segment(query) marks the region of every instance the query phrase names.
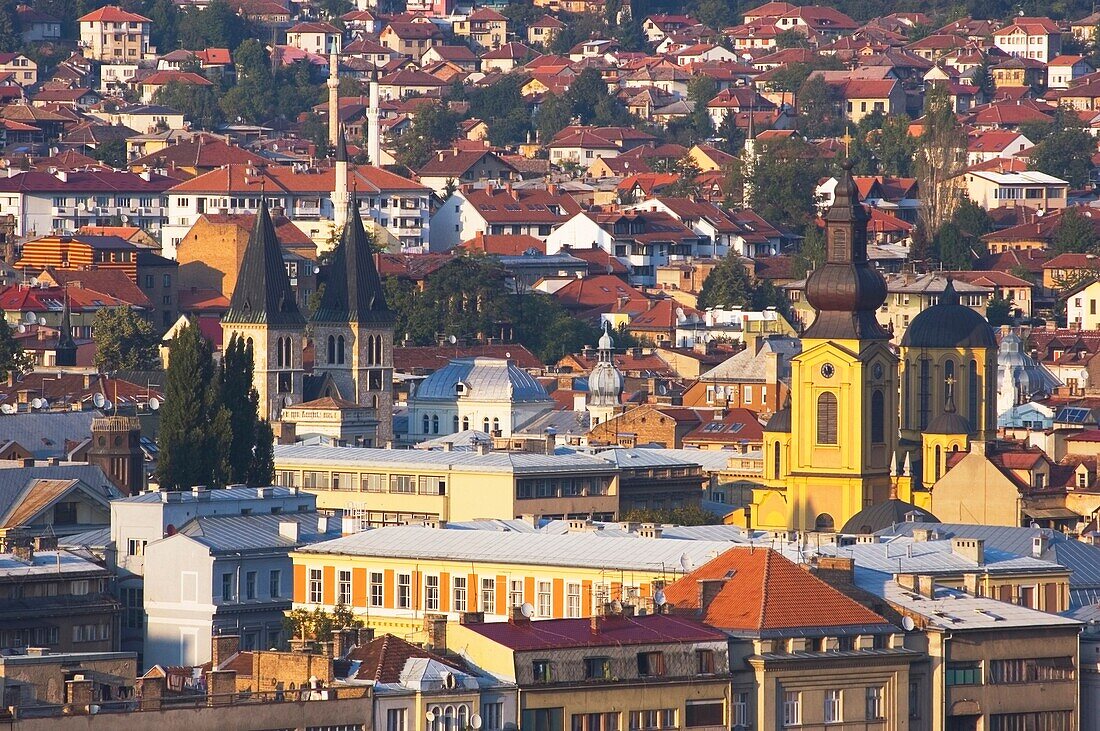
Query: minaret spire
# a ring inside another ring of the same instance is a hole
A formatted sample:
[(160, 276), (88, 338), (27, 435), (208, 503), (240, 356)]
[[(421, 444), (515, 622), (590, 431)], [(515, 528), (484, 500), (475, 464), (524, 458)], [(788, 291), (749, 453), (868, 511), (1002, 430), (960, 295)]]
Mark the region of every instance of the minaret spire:
[(71, 307), (67, 291), (67, 287), (63, 287), (63, 306), (58, 335), (58, 340), (55, 352), (56, 365), (71, 367), (76, 366), (77, 347), (72, 335)]
[(333, 200), (334, 212), (333, 216), (334, 232), (339, 232), (343, 230), (348, 220), (349, 197), (348, 192), (348, 159), (345, 136), (342, 124), (339, 129), (336, 143), (334, 147), (334, 179)]
[(339, 80), (338, 76), (339, 66), (339, 58), (337, 52), (330, 52), (329, 57), (329, 76), (326, 82), (328, 90), (328, 109), (329, 143), (334, 149), (338, 143), (340, 134), (339, 115)]
[(369, 164), (377, 167), (381, 167), (381, 143), (379, 86), (378, 73), (375, 69), (371, 74), (371, 79), (369, 85), (369, 105), (367, 110), (368, 132), (367, 140)]

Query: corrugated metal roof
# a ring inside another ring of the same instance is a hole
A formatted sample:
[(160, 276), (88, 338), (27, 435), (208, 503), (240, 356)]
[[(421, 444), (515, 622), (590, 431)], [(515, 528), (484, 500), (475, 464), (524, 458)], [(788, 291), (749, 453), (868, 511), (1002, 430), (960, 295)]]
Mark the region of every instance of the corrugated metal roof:
[(303, 553), (398, 557), (425, 560), (447, 560), (532, 565), (565, 566), (601, 569), (611, 571), (628, 570), (681, 572), (683, 556), (689, 566), (698, 566), (734, 545), (724, 541), (690, 541), (629, 537), (602, 537), (590, 532), (569, 533), (556, 535), (523, 533), (508, 531), (438, 529), (415, 526), (397, 526), (370, 530), (303, 548)]
[(14, 441), (30, 451), (36, 459), (63, 458), (67, 456), (66, 440), (77, 442), (90, 436), (92, 419), (103, 416), (99, 411), (66, 411), (64, 412), (29, 412), (0, 416), (0, 443)]
[(822, 555), (848, 557), (853, 558), (857, 566), (893, 574), (911, 573), (946, 574), (980, 571), (991, 573), (1047, 573), (1062, 570), (1060, 566), (1052, 562), (1019, 555), (986, 544), (984, 550), (984, 562), (980, 565), (969, 559), (953, 552), (951, 540), (916, 541), (906, 537), (896, 537), (886, 542), (874, 544), (860, 543), (839, 547), (834, 544), (823, 545), (815, 550)]
[(572, 472), (608, 471), (608, 461), (591, 456), (576, 454), (559, 454), (549, 455), (534, 453), (489, 452), (485, 454), (468, 451), (401, 450), (346, 447), (306, 447), (294, 445), (275, 445), (275, 459), (277, 464), (314, 465), (331, 468), (338, 467), (365, 468), (376, 465), (380, 467), (416, 470), (434, 468), (455, 471), (517, 473)]
[[(212, 549), (214, 553), (273, 549), (288, 549), (334, 538), (340, 535), (340, 522), (334, 519), (327, 519), (326, 532), (318, 532), (319, 518), (318, 513), (305, 513), (257, 514), (245, 515), (200, 517), (188, 521), (178, 532), (187, 536)], [(299, 539), (295, 542), (281, 535), (280, 525), (286, 522), (296, 522), (299, 526)]]
[(79, 480), (106, 499), (118, 497), (118, 490), (107, 478), (99, 466), (84, 464), (72, 464), (55, 466), (39, 465), (31, 467), (18, 467), (0, 468), (0, 516), (6, 514), (25, 493), (29, 484), (37, 480)]
[[(420, 384), (410, 401), (439, 400), (452, 402), (460, 398), (479, 401), (528, 402), (552, 402), (546, 391), (534, 377), (508, 360), (495, 358), (476, 357), (455, 359), (432, 374)], [(462, 383), (465, 387), (465, 395), (456, 395), (456, 385)]]
[(7, 578), (25, 576), (65, 573), (75, 573), (96, 572), (106, 574), (106, 570), (94, 563), (64, 551), (34, 552), (32, 561), (28, 563), (15, 558), (13, 554), (0, 554), (0, 576)]
[[(260, 490), (271, 490), (271, 498), (285, 498), (297, 495), (304, 497), (311, 497), (309, 493), (299, 493), (295, 488), (275, 487), (256, 488), (252, 487), (239, 487), (235, 488), (213, 489), (204, 493), (204, 499), (217, 500), (245, 500), (258, 499)], [(151, 491), (120, 499), (120, 502), (149, 503), (158, 503), (164, 501), (163, 493), (155, 491)], [(174, 496), (181, 502), (194, 502), (197, 497), (190, 491), (177, 491)]]

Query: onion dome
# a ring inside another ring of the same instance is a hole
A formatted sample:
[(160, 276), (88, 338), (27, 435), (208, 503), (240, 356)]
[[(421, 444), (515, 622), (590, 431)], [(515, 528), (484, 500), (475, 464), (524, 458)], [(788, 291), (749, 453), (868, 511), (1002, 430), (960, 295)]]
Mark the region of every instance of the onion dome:
[(910, 321), (901, 341), (901, 346), (912, 348), (997, 348), (995, 334), (985, 317), (973, 309), (962, 304), (952, 281), (948, 279), (946, 286), (937, 304), (924, 310)]
[(869, 214), (860, 201), (859, 193), (851, 173), (852, 165), (850, 161), (844, 163), (844, 172), (836, 187), (833, 204), (825, 215), (826, 233), (826, 261), (807, 278), (805, 291), (807, 302), (818, 312), (814, 321), (803, 337), (823, 339), (890, 339), (890, 335), (878, 322), (876, 313), (887, 298), (886, 280), (867, 260), (867, 229)]
[(613, 356), (613, 341), (606, 327), (598, 343), (598, 361), (591, 373), (588, 380), (588, 388), (590, 396), (590, 406), (618, 406), (620, 402), (620, 397), (624, 387), (624, 380), (621, 374), (614, 365)]

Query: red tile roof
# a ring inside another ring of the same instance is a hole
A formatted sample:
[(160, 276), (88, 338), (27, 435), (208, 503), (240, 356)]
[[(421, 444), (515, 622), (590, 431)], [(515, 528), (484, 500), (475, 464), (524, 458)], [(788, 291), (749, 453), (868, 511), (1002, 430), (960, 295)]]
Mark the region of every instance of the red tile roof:
[[(380, 683), (396, 683), (400, 681), (400, 675), (407, 661), (412, 658), (428, 658), (461, 671), (466, 669), (461, 663), (419, 647), (391, 634), (385, 634), (362, 646), (356, 646), (343, 659), (345, 665), (350, 662), (359, 662), (355, 679)], [(346, 672), (355, 666), (347, 666)]]
[(123, 10), (121, 7), (111, 5), (102, 7), (87, 14), (79, 18), (79, 22), (128, 22), (151, 23), (150, 19), (140, 15)]
[(401, 372), (420, 371), (431, 372), (448, 364), (452, 359), (461, 358), (482, 357), (508, 359), (517, 366), (524, 369), (541, 369), (544, 365), (535, 355), (524, 346), (516, 343), (460, 346), (396, 346), (393, 350), (394, 369)]
[[(230, 164), (179, 184), (171, 189), (172, 193), (259, 193), (264, 186), (270, 195), (282, 191), (296, 193), (314, 192), (327, 195), (334, 189), (335, 171), (332, 167), (306, 171), (299, 171), (290, 166), (269, 166), (262, 168), (241, 164)], [(427, 193), (430, 189), (413, 181), (377, 167), (349, 165), (349, 188), (357, 188), (360, 192), (401, 191), (414, 191)]]
[(710, 626), (755, 634), (771, 631), (787, 631), (809, 626), (818, 627), (885, 625), (886, 620), (771, 549), (749, 548), (732, 548), (665, 588), (666, 600), (678, 611), (700, 608), (700, 580), (723, 581), (722, 585), (702, 616), (702, 620)]
[(555, 292), (553, 296), (569, 309), (591, 309), (597, 307), (609, 307), (616, 304), (620, 298), (642, 302), (649, 302), (644, 293), (634, 288), (618, 277), (610, 275), (597, 275), (578, 280), (574, 280)]

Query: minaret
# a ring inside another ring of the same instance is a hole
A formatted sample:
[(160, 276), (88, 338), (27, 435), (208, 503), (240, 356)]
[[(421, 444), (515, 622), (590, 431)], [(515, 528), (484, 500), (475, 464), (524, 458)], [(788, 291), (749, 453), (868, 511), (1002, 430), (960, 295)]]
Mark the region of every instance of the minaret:
[(334, 148), (335, 174), (333, 197), (334, 215), (333, 213), (334, 234), (343, 230), (348, 220), (349, 197), (348, 192), (348, 161), (345, 137), (341, 126), (338, 136), (337, 142)]
[(77, 348), (72, 335), (71, 309), (66, 287), (64, 294), (63, 309), (58, 334), (58, 341), (55, 351), (55, 366), (72, 367), (76, 366)]
[(369, 164), (377, 167), (381, 166), (381, 145), (380, 110), (378, 72), (376, 70), (371, 72), (371, 79), (369, 85), (369, 106), (367, 110), (368, 132), (368, 148)]
[(329, 76), (326, 82), (328, 90), (328, 107), (329, 141), (330, 147), (336, 148), (340, 134), (339, 115), (339, 83), (338, 72), (339, 62), (338, 55), (334, 52), (329, 54)]

